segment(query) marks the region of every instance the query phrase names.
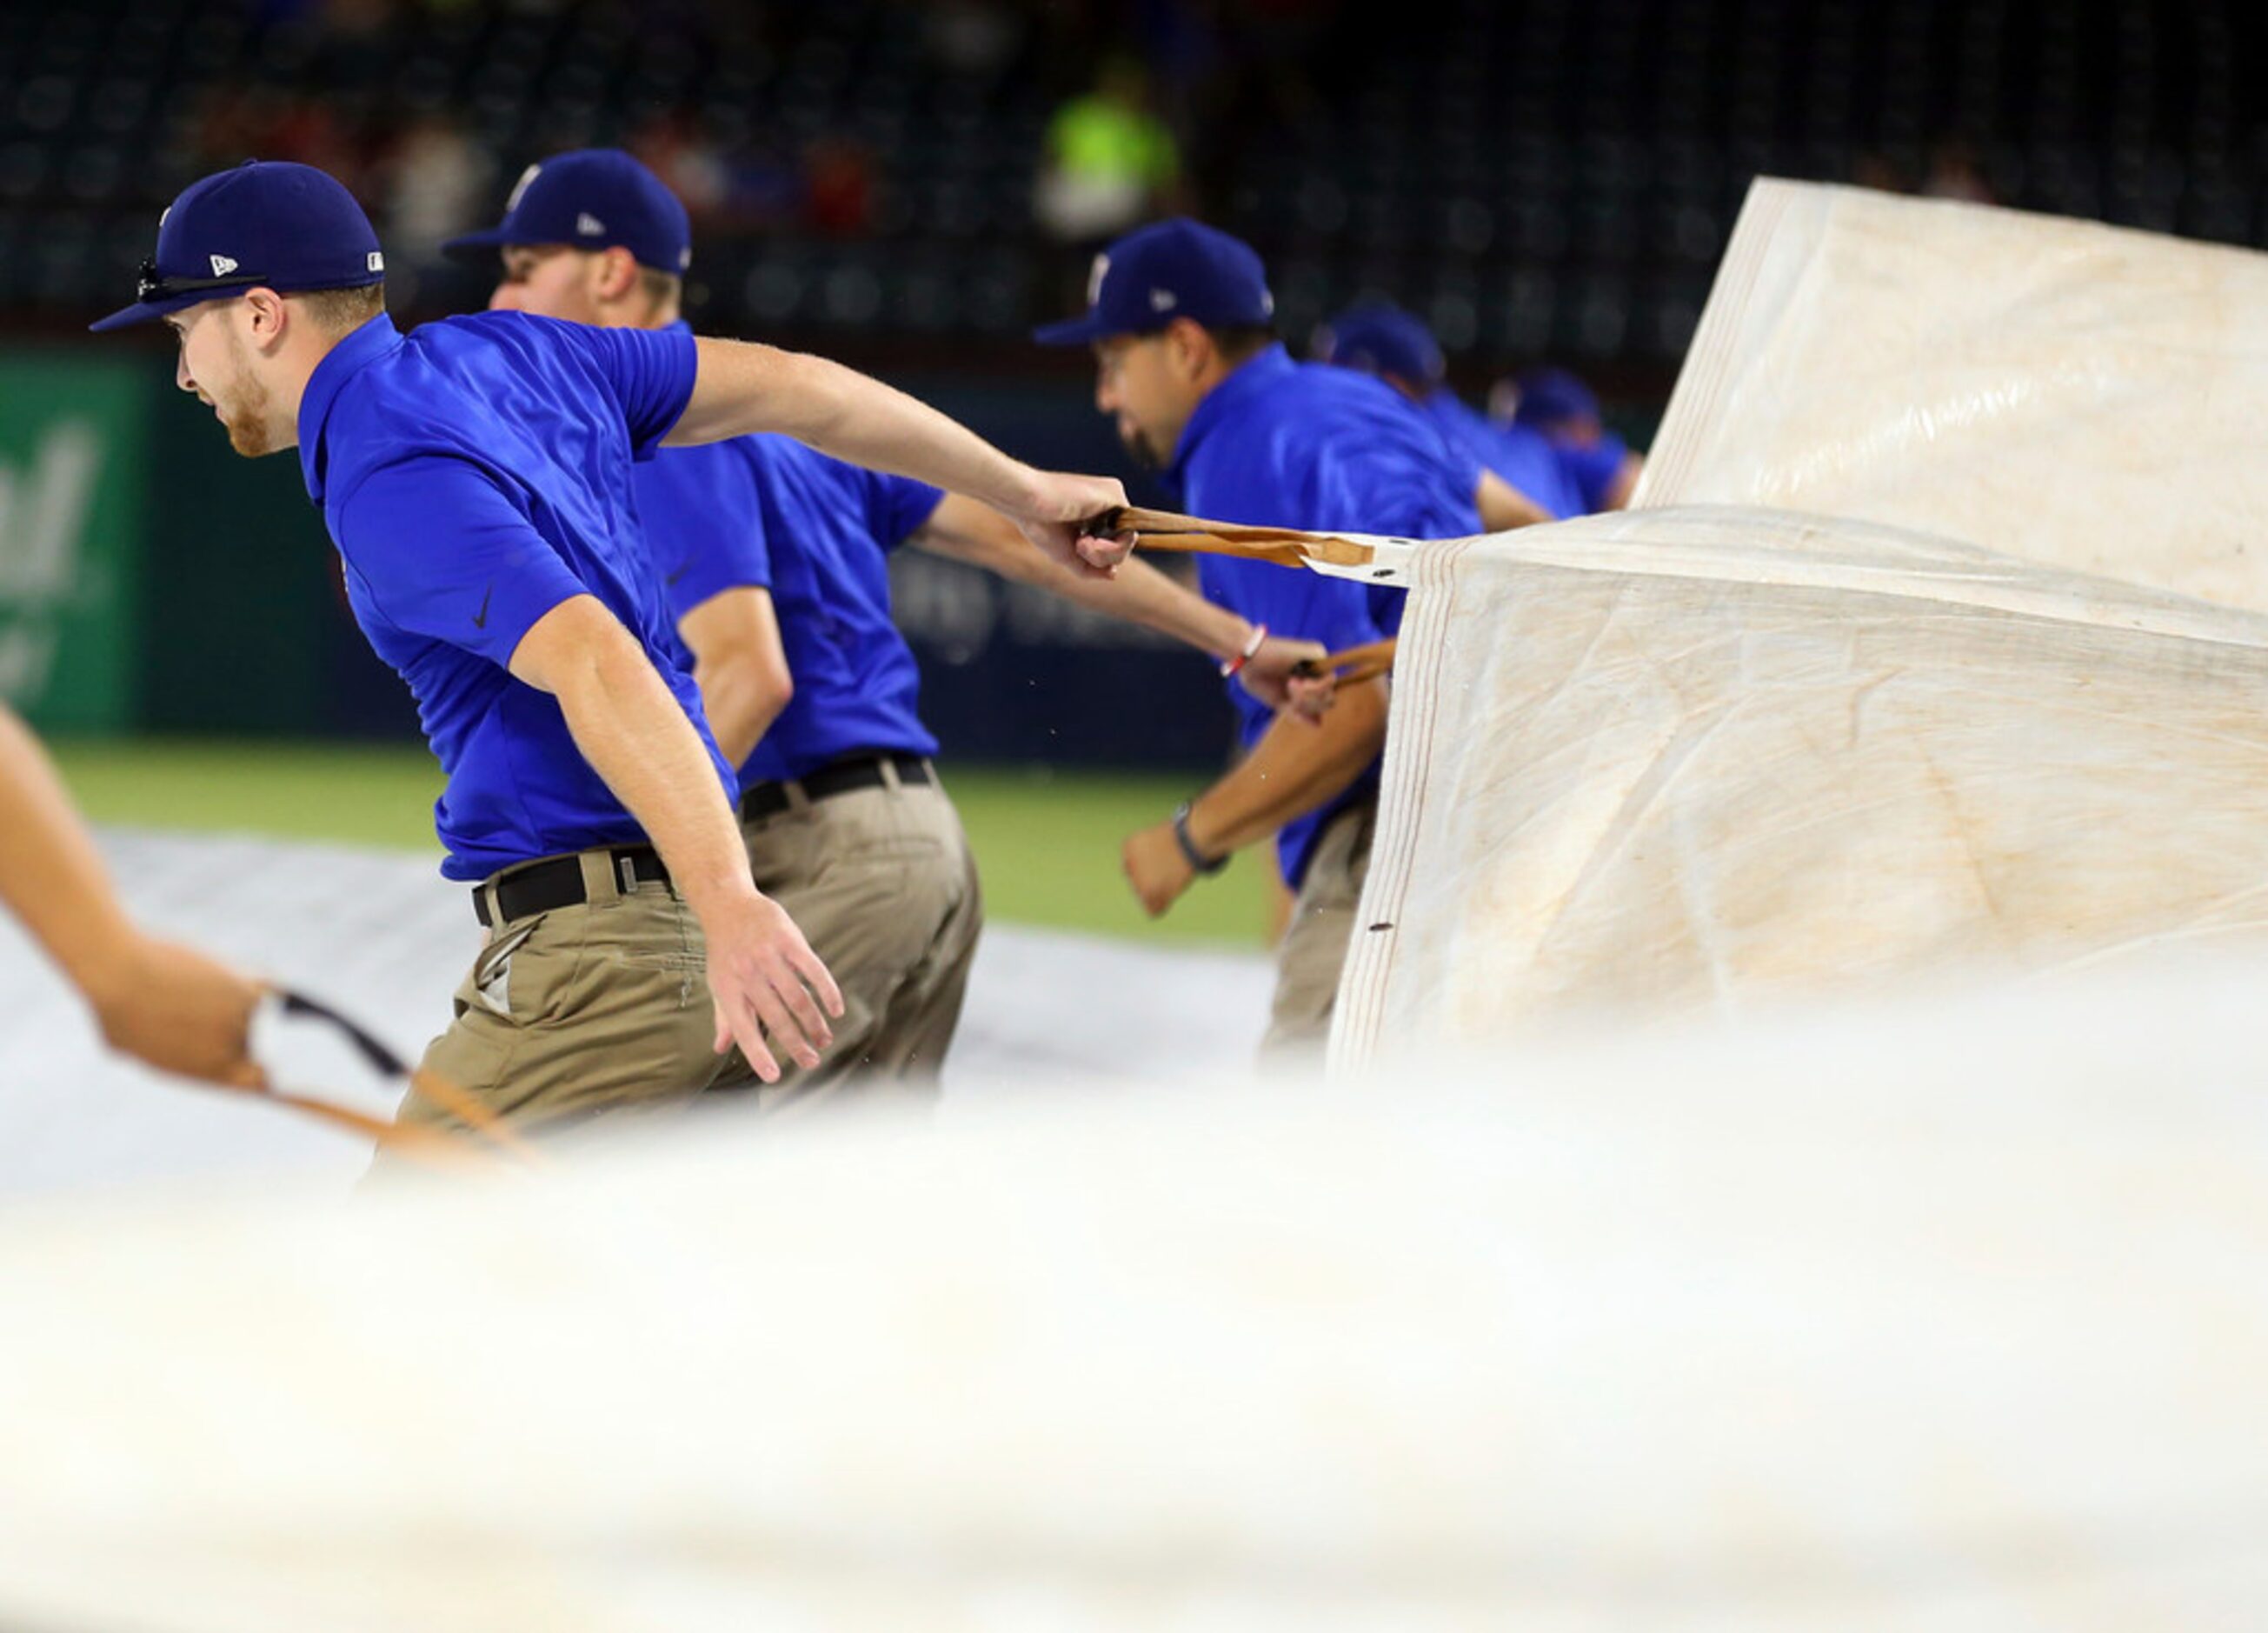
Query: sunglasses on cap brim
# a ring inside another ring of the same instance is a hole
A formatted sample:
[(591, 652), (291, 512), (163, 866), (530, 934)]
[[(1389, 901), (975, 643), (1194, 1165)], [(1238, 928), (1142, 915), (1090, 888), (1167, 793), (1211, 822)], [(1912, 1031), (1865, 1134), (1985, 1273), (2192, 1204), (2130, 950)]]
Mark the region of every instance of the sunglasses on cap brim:
[(169, 278), (160, 272), (153, 258), (144, 258), (138, 270), (136, 299), (144, 304), (170, 299), (186, 294), (216, 292), (226, 290), (248, 288), (267, 282), (261, 274), (242, 274), (208, 278)]

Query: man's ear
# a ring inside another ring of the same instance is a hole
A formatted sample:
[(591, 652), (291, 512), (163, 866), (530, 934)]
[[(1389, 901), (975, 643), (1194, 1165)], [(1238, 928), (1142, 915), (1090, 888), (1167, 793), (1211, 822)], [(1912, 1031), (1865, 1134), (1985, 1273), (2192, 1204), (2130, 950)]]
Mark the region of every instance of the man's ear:
[(613, 301), (625, 299), (636, 287), (638, 281), (638, 265), (630, 252), (620, 246), (610, 246), (600, 252), (596, 264), (597, 275), (594, 292), (603, 300)]
[(255, 286), (246, 292), (243, 298), (250, 336), (254, 345), (264, 351), (272, 350), (281, 343), (288, 329), (291, 314), (285, 297), (263, 286)]
[(1164, 330), (1168, 352), (1176, 373), (1185, 380), (1193, 381), (1203, 376), (1215, 351), (1211, 336), (1201, 324), (1188, 317), (1175, 317)]

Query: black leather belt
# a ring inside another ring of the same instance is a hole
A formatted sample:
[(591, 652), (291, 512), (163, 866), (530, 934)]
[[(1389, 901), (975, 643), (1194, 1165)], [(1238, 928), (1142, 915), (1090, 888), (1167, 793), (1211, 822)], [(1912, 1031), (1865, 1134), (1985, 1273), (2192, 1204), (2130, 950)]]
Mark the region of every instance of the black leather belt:
[[(503, 923), (587, 900), (581, 856), (572, 853), (532, 864), (502, 879), (493, 887)], [(640, 882), (667, 882), (669, 875), (658, 853), (647, 846), (610, 847), (605, 853), (617, 880), (626, 890)], [(475, 888), (472, 893), (476, 917), (483, 927), (492, 925), (486, 885)]]
[(894, 767), (901, 784), (928, 785), (935, 780), (931, 762), (923, 757), (900, 753), (877, 753), (836, 761), (798, 780), (796, 783), (768, 782), (755, 785), (744, 793), (740, 806), (742, 821), (752, 821), (778, 814), (792, 808), (788, 787), (799, 786), (807, 800), (816, 802), (856, 790), (887, 786), (889, 779), (884, 767)]

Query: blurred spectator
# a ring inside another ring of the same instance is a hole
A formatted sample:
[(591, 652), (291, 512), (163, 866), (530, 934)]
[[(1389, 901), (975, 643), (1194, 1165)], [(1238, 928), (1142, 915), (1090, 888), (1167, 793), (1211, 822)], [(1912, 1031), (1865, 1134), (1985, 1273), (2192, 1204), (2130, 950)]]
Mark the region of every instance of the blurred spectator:
[(1170, 132), (1151, 107), (1148, 78), (1138, 63), (1116, 57), (1105, 65), (1094, 89), (1060, 107), (1048, 124), (1044, 165), (1036, 190), (1035, 212), (1042, 227), (1060, 241), (1083, 245), (1114, 238), (1149, 218), (1172, 213), (1179, 169), (1178, 148)]
[(382, 86), (391, 64), (394, 32), (401, 18), (396, 0), (324, 0), (307, 13), (319, 28), (309, 88), (377, 90)]
[(1862, 150), (1852, 159), (1850, 179), (1853, 185), (1878, 191), (1904, 194), (1913, 190), (1909, 180), (1891, 159), (1878, 150)]
[(482, 213), (491, 182), (491, 166), (488, 159), (449, 116), (434, 113), (416, 117), (404, 129), (385, 162), (382, 189), (385, 240), (391, 253), (405, 266), (421, 266), (438, 259), (442, 241), (468, 229)]
[(816, 231), (836, 238), (864, 235), (871, 226), (873, 186), (872, 163), (865, 149), (857, 142), (839, 137), (828, 137), (814, 143), (806, 152), (805, 176), (807, 219)]
[(1929, 171), (1920, 190), (1926, 196), (1983, 203), (1995, 203), (1995, 197), (1969, 144), (1955, 137), (1940, 142), (1932, 151)]
[[(1834, 6), (1835, 55), (1911, 62), (1846, 108), (1841, 68), (1807, 65), (1808, 11), (1771, 21), (1726, 107), (1667, 91), (1649, 112), (1641, 86), (1680, 83), (1678, 62), (1742, 62), (1759, 24), (1731, 0), (1680, 8), (1677, 41), (1638, 34), (1572, 78), (1533, 61), (1554, 10), (1464, 0), (1382, 11), (1346, 0), (3, 0), (0, 81), (0, 324), (67, 321), (82, 290), (133, 242), (166, 174), (217, 169), (256, 155), (318, 165), (405, 228), (395, 237), (405, 269), (459, 204), (463, 151), (419, 115), (445, 111), (490, 158), (491, 194), (530, 157), (619, 140), (683, 198), (713, 254), (717, 321), (745, 319), (756, 237), (793, 236), (782, 253), (873, 271), (886, 256), (921, 344), (1018, 325), (1080, 294), (1088, 252), (1134, 222), (1176, 212), (1233, 224), (1285, 266), (1285, 314), (1300, 327), (1371, 289), (1420, 295), (1452, 346), (1511, 358), (1560, 350), (1615, 366), (1624, 390), (1655, 389), (1690, 336), (1745, 180), (1759, 166), (1889, 190), (2122, 218), (2250, 244), (2268, 208), (2246, 33), (2132, 61), (2118, 98), (2098, 95), (2090, 64), (2124, 62), (2127, 26), (2081, 7), (2054, 49), (1992, 63), (1933, 50), (1946, 8)], [(832, 326), (863, 307), (790, 303), (798, 321)], [(399, 291), (423, 316), (444, 292), (430, 277)], [(976, 233), (988, 241), (980, 275), (963, 276)]]
[(720, 151), (682, 115), (673, 112), (658, 115), (640, 126), (625, 144), (628, 151), (657, 175), (682, 201), (696, 229), (717, 224), (730, 213), (734, 190), (733, 173)]
[(1024, 40), (1024, 18), (1015, 11), (996, 0), (933, 0), (920, 7), (924, 43), (932, 60), (947, 72), (985, 78), (1000, 73), (1013, 60)]
[(207, 100), (195, 140), (202, 170), (220, 169), (250, 159), (300, 162), (325, 170), (359, 196), (367, 196), (368, 177), (363, 154), (323, 100), (269, 86), (223, 82)]

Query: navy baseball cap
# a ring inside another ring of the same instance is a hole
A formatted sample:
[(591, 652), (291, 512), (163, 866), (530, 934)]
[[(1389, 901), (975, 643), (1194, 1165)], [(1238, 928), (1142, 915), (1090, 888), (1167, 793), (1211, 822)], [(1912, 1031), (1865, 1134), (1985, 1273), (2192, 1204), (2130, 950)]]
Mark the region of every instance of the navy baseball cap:
[(674, 276), (682, 276), (692, 261), (689, 218), (681, 202), (644, 164), (617, 148), (571, 151), (529, 166), (512, 190), (502, 223), (496, 228), (453, 238), (443, 245), (446, 252), (458, 256), (510, 246), (563, 245), (593, 251), (620, 245), (642, 266)]
[(1435, 386), (1446, 378), (1446, 363), (1441, 349), (1425, 324), (1413, 314), (1388, 303), (1373, 303), (1352, 307), (1318, 328), (1314, 350), (1322, 361), (1376, 374), (1394, 374), (1418, 385)]
[(1599, 406), (1595, 396), (1580, 379), (1562, 368), (1546, 367), (1520, 376), (1516, 383), (1517, 399), (1513, 416), (1514, 423), (1535, 427), (1569, 419), (1599, 417)]
[(261, 286), (284, 293), (367, 286), (384, 279), (384, 259), (374, 231), (358, 203), (342, 184), (319, 169), (295, 163), (252, 160), (190, 184), (160, 218), (155, 255), (142, 262), (136, 302), (90, 325), (99, 332), (157, 319), (202, 302)]
[(1261, 259), (1246, 243), (1226, 233), (1187, 218), (1174, 218), (1140, 228), (1114, 242), (1094, 260), (1088, 287), (1089, 309), (1083, 316), (1035, 329), (1034, 340), (1045, 345), (1083, 345), (1113, 336), (1155, 332), (1180, 316), (1210, 326), (1262, 325), (1272, 320), (1274, 304)]

